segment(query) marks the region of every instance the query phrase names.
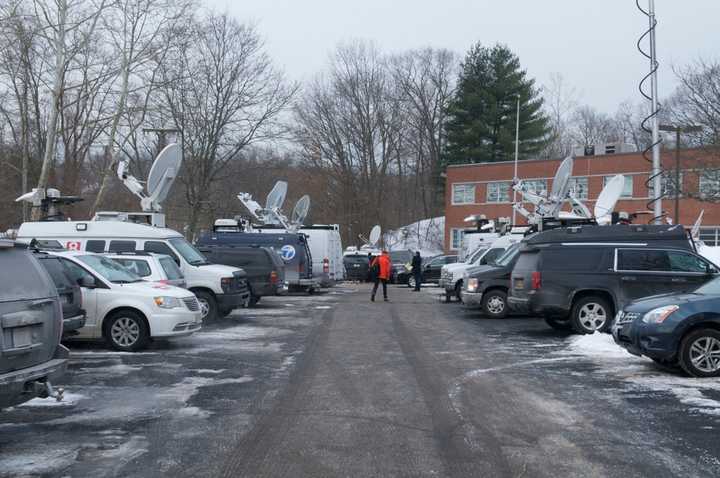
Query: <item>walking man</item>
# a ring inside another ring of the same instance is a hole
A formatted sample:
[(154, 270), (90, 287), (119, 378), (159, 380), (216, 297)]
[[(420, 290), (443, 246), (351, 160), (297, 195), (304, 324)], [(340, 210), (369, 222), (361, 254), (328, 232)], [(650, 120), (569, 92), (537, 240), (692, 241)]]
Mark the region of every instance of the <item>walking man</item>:
[(414, 291), (420, 291), (422, 280), (422, 260), (421, 256), (420, 251), (417, 251), (413, 257), (411, 265), (412, 271), (413, 276), (415, 281), (415, 286)]
[(375, 301), (375, 298), (379, 284), (382, 282), (384, 301), (388, 301), (387, 290), (387, 283), (390, 278), (392, 264), (387, 250), (383, 250), (381, 255), (374, 259), (371, 264), (371, 271), (373, 272), (374, 280), (374, 284), (371, 296), (371, 301)]

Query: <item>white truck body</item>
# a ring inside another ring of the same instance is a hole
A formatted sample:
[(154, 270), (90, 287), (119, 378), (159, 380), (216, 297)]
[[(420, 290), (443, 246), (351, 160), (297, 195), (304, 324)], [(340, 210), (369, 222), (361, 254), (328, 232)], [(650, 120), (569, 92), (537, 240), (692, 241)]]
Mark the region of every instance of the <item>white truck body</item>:
[(313, 277), (319, 278), (321, 286), (326, 287), (330, 287), (345, 279), (345, 274), (343, 260), (343, 250), (341, 237), (339, 231), (339, 227), (336, 223), (335, 225), (315, 225), (299, 229), (299, 232), (306, 234), (308, 237), (308, 244), (311, 251), (313, 266)]

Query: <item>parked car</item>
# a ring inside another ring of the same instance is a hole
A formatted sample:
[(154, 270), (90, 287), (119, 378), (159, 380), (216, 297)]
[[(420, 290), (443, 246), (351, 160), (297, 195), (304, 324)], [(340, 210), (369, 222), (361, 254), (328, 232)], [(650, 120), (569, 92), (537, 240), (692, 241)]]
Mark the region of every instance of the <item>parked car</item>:
[(204, 250), (213, 247), (241, 247), (258, 246), (271, 248), (279, 254), (285, 264), (285, 278), (291, 290), (302, 290), (311, 293), (319, 288), (319, 282), (313, 275), (313, 261), (306, 234), (301, 233), (283, 232), (238, 232), (226, 230), (215, 230), (211, 233), (203, 234), (198, 240), (196, 245)]
[(201, 305), (192, 292), (174, 286), (147, 282), (111, 259), (98, 254), (74, 251), (56, 252), (48, 252), (59, 258), (68, 269), (74, 280), (82, 287), (83, 303), (87, 314), (85, 326), (78, 331), (77, 339), (104, 340), (114, 349), (122, 351), (136, 351), (144, 348), (152, 338), (171, 338), (189, 335), (201, 329), (202, 321)]
[(76, 335), (78, 330), (85, 325), (86, 318), (86, 314), (82, 307), (82, 292), (80, 287), (72, 277), (69, 270), (66, 268), (59, 258), (40, 251), (35, 251), (34, 255), (42, 266), (47, 271), (54, 283), (59, 295), (63, 314), (63, 336), (69, 336)]
[(0, 400), (0, 408), (12, 406), (37, 397), (46, 397), (54, 392), (51, 383), (56, 381), (63, 375), (67, 366), (68, 350), (60, 344), (63, 322), (62, 308), (57, 290), (50, 276), (30, 251), (25, 247), (7, 240), (0, 240), (0, 316)]
[(347, 280), (364, 282), (368, 280), (370, 259), (369, 259), (368, 254), (359, 253), (357, 254), (344, 254), (343, 261), (345, 269), (345, 276)]
[(696, 287), (713, 278), (716, 272), (712, 265), (694, 252), (693, 247), (682, 226), (584, 226), (553, 230), (536, 234), (523, 241), (519, 257), (511, 275), (512, 286), (508, 303), (513, 310), (541, 315), (554, 328), (573, 328), (577, 333), (590, 333), (609, 329), (613, 315), (630, 301), (660, 293), (682, 291)]
[(173, 258), (184, 274), (188, 289), (196, 295), (202, 306), (203, 320), (209, 320), (243, 306), (249, 298), (244, 272), (237, 268), (212, 264), (177, 231), (165, 228), (117, 220), (88, 221), (28, 222), (22, 224), (18, 231), (18, 241), (28, 243), (33, 240), (48, 241), (56, 241), (68, 250), (102, 253), (130, 253), (141, 251), (168, 255)]
[(398, 284), (407, 284), (411, 275), (412, 275), (408, 266), (411, 262), (414, 254), (413, 251), (405, 249), (406, 250), (391, 250), (389, 253), (392, 265), (391, 274), (391, 283)]
[[(441, 255), (426, 259), (423, 260), (422, 271), (422, 279), (423, 283), (439, 283), (441, 273), (443, 266), (451, 264), (456, 264), (458, 260), (458, 255)], [(411, 273), (408, 284), (410, 288), (415, 288), (414, 278)]]
[(486, 265), (474, 267), (468, 270), (464, 279), (465, 286), (462, 293), (462, 299), (465, 306), (473, 308), (480, 308), (485, 316), (493, 318), (505, 318), (509, 311), (507, 297), (510, 286), (511, 273), (519, 255), (520, 244), (516, 243), (510, 246), (500, 257)]
[(633, 354), (640, 356), (646, 356), (663, 365), (679, 366), (688, 374), (697, 377), (713, 377), (720, 376), (720, 278), (715, 278), (689, 293), (669, 294), (660, 295), (638, 300), (626, 305), (616, 316), (612, 331), (615, 342)]
[(524, 237), (524, 228), (522, 233), (512, 233), (501, 236), (488, 243), (486, 243), (473, 253), (466, 262), (459, 262), (443, 266), (441, 272), (441, 276), (438, 284), (445, 289), (446, 301), (450, 301), (453, 296), (461, 301), (461, 293), (464, 285), (463, 280), (464, 275), (470, 267), (485, 265), (490, 263), (502, 255), (508, 247), (515, 243), (520, 242)]
[(105, 254), (106, 257), (112, 259), (143, 279), (147, 281), (170, 285), (183, 288), (187, 288), (187, 283), (182, 272), (173, 259), (173, 258), (165, 254), (161, 254), (141, 252), (129, 252), (131, 253), (109, 254)]
[(246, 272), (250, 293), (249, 305), (253, 306), (258, 303), (263, 296), (269, 296), (282, 295), (288, 293), (288, 285), (285, 281), (284, 263), (278, 254), (272, 249), (264, 247), (211, 247), (200, 249), (211, 262), (240, 267)]

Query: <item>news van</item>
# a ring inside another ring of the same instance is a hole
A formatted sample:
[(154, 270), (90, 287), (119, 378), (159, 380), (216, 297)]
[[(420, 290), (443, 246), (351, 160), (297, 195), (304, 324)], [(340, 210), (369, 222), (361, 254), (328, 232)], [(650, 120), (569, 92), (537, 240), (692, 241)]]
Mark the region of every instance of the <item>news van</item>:
[(171, 229), (142, 224), (111, 220), (113, 221), (52, 221), (26, 222), (21, 225), (17, 233), (17, 241), (27, 243), (33, 240), (56, 241), (63, 247), (70, 251), (83, 251), (99, 253), (124, 253), (140, 251), (167, 255), (173, 258), (180, 268), (187, 282), (187, 288), (196, 295), (200, 303), (202, 319), (210, 319), (229, 314), (232, 310), (246, 305), (250, 297), (245, 272), (239, 268), (222, 265), (210, 264), (204, 256), (178, 232)]
[(312, 257), (312, 265), (313, 275), (319, 282), (322, 287), (331, 287), (345, 280), (345, 269), (343, 261), (343, 251), (341, 238), (338, 224), (332, 225), (316, 225), (301, 227), (299, 231), (307, 236), (308, 242)]

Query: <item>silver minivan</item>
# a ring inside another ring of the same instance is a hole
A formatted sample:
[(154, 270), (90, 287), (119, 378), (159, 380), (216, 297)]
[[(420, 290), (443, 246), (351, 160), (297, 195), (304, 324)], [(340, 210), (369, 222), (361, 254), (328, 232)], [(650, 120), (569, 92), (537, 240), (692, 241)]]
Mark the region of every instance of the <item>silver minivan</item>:
[(12, 406), (34, 398), (55, 395), (50, 384), (65, 373), (67, 365), (68, 350), (60, 344), (63, 324), (63, 314), (59, 295), (52, 280), (27, 247), (5, 240), (0, 240), (0, 408)]

